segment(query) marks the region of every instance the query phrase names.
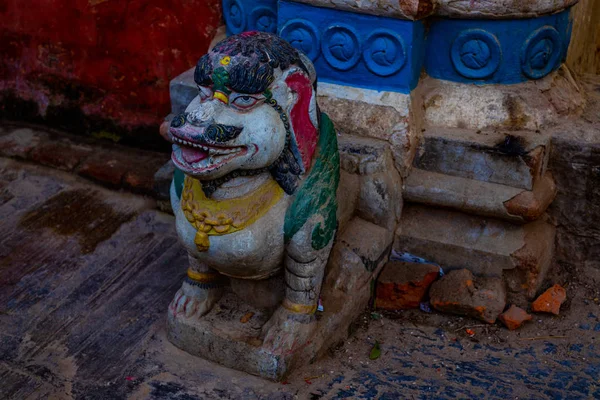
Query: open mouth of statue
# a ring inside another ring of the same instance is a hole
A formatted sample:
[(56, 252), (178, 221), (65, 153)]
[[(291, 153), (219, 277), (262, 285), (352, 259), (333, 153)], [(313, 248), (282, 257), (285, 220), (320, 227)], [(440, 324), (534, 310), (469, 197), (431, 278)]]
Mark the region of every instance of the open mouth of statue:
[(190, 170), (196, 173), (200, 173), (212, 171), (229, 162), (234, 158), (245, 155), (248, 151), (246, 146), (217, 146), (183, 140), (177, 137), (173, 137), (173, 148), (172, 159), (176, 166), (184, 170)]

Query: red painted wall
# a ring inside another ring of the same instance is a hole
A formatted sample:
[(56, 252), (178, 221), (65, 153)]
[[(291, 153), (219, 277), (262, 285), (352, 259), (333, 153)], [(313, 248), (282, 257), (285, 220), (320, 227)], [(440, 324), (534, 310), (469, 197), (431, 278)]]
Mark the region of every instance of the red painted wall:
[(53, 125), (61, 126), (71, 130), (82, 129), (88, 132), (114, 130), (125, 136), (145, 135), (156, 132), (160, 121), (169, 111), (169, 80), (191, 67), (206, 50), (221, 21), (221, 0), (0, 0), (0, 110), (5, 118), (26, 119), (36, 112)]

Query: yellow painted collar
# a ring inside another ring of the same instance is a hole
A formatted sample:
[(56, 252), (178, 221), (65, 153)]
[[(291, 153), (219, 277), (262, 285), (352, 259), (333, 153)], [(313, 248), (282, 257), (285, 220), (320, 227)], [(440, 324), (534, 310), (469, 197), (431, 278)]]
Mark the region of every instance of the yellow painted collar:
[(224, 200), (214, 200), (209, 198), (204, 194), (200, 181), (186, 175), (182, 195), (181, 207), (187, 220), (196, 228), (197, 232), (195, 239), (195, 243), (199, 251), (207, 251), (211, 245), (208, 236), (224, 235), (236, 232), (252, 224), (268, 212), (283, 196), (284, 192), (276, 181), (271, 179), (252, 192), (240, 197)]

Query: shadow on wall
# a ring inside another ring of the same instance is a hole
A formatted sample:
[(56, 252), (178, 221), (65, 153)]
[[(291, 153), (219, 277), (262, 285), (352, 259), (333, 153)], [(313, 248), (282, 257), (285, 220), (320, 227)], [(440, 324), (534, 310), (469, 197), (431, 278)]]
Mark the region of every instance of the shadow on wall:
[(43, 122), (51, 126), (142, 147), (159, 149), (168, 147), (158, 135), (158, 125), (170, 109), (169, 83), (171, 79), (194, 65), (200, 55), (204, 54), (221, 21), (221, 0), (215, 0), (43, 0), (3, 0), (0, 4), (0, 118), (32, 122)]

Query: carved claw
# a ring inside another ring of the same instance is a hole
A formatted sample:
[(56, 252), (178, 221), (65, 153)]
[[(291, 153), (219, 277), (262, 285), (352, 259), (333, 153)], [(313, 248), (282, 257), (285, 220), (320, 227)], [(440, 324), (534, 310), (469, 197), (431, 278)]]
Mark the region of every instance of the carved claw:
[(184, 282), (182, 288), (179, 289), (169, 307), (169, 311), (175, 316), (183, 316), (186, 318), (200, 318), (209, 312), (220, 298), (222, 293), (222, 289), (216, 288), (207, 289), (195, 287)]
[(296, 314), (283, 307), (279, 307), (267, 323), (263, 326), (262, 333), (264, 336), (263, 347), (276, 355), (286, 355), (294, 353), (301, 350), (310, 344), (310, 340), (316, 327), (316, 321), (313, 315), (306, 315)]

